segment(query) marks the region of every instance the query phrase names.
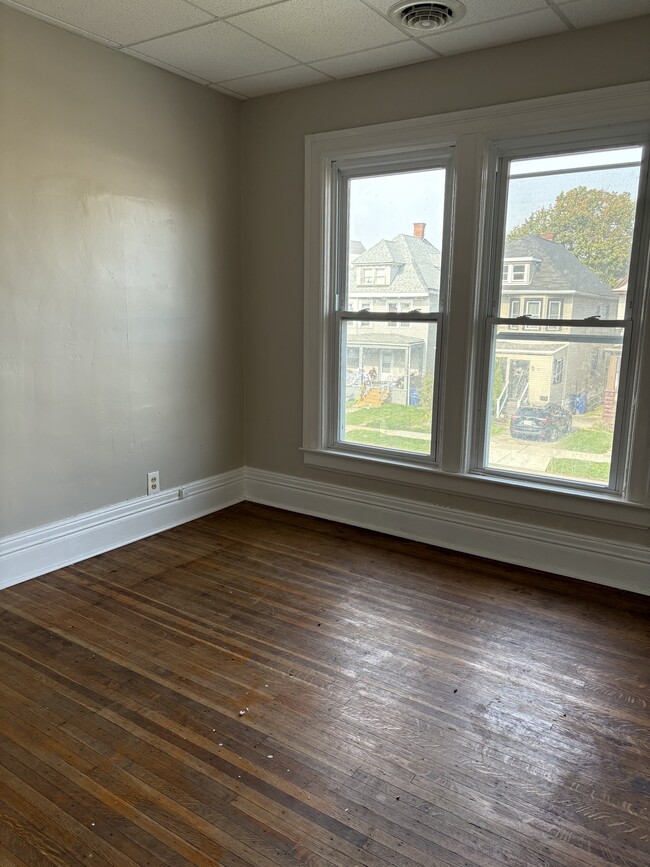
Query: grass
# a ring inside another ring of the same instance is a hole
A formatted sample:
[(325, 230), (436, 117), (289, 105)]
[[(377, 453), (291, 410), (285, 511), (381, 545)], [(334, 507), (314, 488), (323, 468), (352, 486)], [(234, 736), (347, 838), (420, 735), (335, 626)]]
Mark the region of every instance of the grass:
[(577, 430), (561, 441), (561, 448), (578, 452), (589, 452), (595, 454), (604, 454), (610, 451), (612, 446), (613, 435), (611, 431), (603, 430)]
[(403, 437), (396, 435), (385, 434), (378, 431), (364, 429), (351, 431), (346, 438), (346, 442), (367, 444), (383, 448), (395, 449), (405, 451), (416, 452), (420, 454), (428, 454), (430, 447), (428, 440)]
[(362, 426), (372, 428), (380, 428), (384, 430), (429, 432), (431, 424), (431, 414), (423, 407), (394, 404), (385, 404), (380, 407), (363, 407), (356, 409), (349, 409), (346, 414), (346, 421), (348, 425)]
[(610, 467), (608, 462), (596, 462), (567, 458), (552, 458), (546, 469), (546, 473), (554, 475), (566, 476), (582, 480), (589, 480), (603, 482), (609, 481)]

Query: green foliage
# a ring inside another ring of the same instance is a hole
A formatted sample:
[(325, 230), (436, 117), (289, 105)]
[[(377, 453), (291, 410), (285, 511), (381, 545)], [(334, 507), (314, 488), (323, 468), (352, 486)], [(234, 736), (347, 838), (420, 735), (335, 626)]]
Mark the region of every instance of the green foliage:
[(428, 418), (430, 419), (432, 414), (433, 398), (433, 377), (432, 373), (425, 373), (422, 378), (422, 384), (420, 390), (420, 404), (425, 410)]
[(495, 365), (493, 377), (492, 400), (492, 409), (493, 415), (496, 415), (497, 402), (504, 388), (504, 379), (502, 366), (497, 358)]
[(555, 241), (562, 244), (606, 283), (612, 287), (628, 270), (635, 211), (635, 206), (629, 192), (617, 193), (580, 186), (559, 194), (552, 205), (534, 212), (527, 220), (508, 234), (508, 241), (531, 234), (539, 235), (550, 233), (555, 235)]
[(582, 480), (605, 482), (609, 481), (610, 467), (609, 462), (597, 462), (566, 458), (553, 458), (547, 466), (546, 473), (561, 476)]

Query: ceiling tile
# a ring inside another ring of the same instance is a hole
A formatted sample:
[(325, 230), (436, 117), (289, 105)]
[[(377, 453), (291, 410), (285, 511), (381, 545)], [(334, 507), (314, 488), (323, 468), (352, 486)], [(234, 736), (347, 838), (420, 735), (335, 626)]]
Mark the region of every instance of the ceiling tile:
[[(457, 25), (449, 25), (449, 29), (480, 23), (521, 13), (544, 9), (549, 9), (545, 0), (478, 0), (461, 0), (466, 9), (466, 13), (459, 21)], [(365, 0), (363, 1), (385, 15), (388, 10), (394, 4), (395, 0)]]
[(576, 27), (585, 27), (650, 13), (650, 0), (599, 0), (573, 0), (559, 7)]
[(187, 0), (215, 16), (220, 17), (234, 15), (269, 5), (273, 5), (284, 0)]
[(444, 55), (460, 53), (498, 45), (521, 41), (567, 30), (566, 26), (552, 10), (547, 9), (468, 27), (462, 27), (452, 30), (446, 30), (433, 36), (423, 38), (421, 41)]
[(281, 49), (301, 61), (311, 61), (392, 43), (407, 38), (403, 31), (392, 25), (361, 2), (354, 3), (349, 0), (327, 0), (327, 4), (319, 0), (288, 0), (283, 3), (240, 15), (231, 20), (233, 24)]
[(92, 0), (20, 0), (21, 7), (26, 11), (33, 10), (71, 26), (121, 45), (130, 44), (211, 20), (211, 15), (179, 0), (113, 0), (109, 3)]
[(329, 81), (331, 80), (328, 76), (301, 64), (288, 68), (237, 79), (220, 82), (220, 85), (246, 97), (253, 97)]
[(435, 57), (426, 49), (413, 40), (391, 45), (313, 63), (316, 68), (335, 78), (342, 78), (359, 75), (427, 60), (431, 60)]
[(202, 79), (212, 82), (217, 82), (281, 68), (292, 65), (293, 59), (223, 22), (216, 22), (204, 26), (147, 42), (136, 47), (139, 53), (184, 70)]

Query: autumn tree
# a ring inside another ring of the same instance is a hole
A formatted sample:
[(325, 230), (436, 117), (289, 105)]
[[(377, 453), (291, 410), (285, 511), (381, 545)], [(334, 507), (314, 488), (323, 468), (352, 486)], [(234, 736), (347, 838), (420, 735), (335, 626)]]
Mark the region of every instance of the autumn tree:
[(508, 241), (531, 234), (539, 235), (552, 234), (555, 241), (563, 245), (611, 287), (628, 271), (635, 212), (635, 205), (629, 192), (617, 193), (580, 186), (559, 194), (551, 206), (537, 210), (524, 222), (509, 233)]

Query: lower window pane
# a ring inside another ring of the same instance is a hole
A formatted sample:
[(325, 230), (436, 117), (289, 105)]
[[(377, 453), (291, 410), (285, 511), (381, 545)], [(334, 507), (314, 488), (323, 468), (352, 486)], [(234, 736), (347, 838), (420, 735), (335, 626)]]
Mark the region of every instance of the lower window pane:
[(533, 337), (522, 329), (519, 334), (498, 325), (492, 344), (492, 385), (489, 410), (487, 466), (494, 469), (605, 486), (609, 483), (622, 345), (622, 329), (575, 328), (563, 327), (551, 334), (540, 332)]
[(436, 346), (436, 323), (411, 323), (409, 330), (399, 330), (385, 322), (361, 323), (348, 321), (343, 323), (341, 367), (341, 396), (340, 437), (342, 441), (371, 447), (430, 455), (432, 446), (431, 438)]

